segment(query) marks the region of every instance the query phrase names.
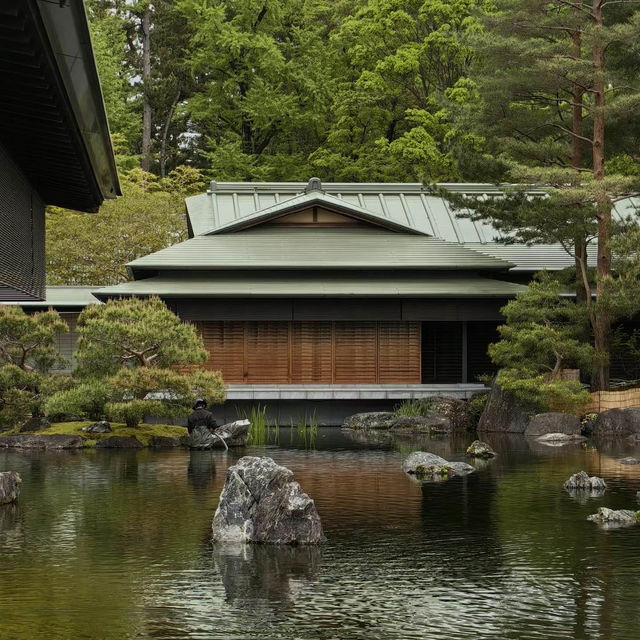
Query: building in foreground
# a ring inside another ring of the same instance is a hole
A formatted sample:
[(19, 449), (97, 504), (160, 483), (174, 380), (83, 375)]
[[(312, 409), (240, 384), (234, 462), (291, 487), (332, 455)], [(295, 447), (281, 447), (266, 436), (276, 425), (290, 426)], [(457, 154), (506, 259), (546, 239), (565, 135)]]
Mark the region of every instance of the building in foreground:
[[(312, 401), (341, 413), (335, 401), (350, 401), (352, 410), (387, 406), (408, 397), (440, 393), (468, 397), (482, 386), (477, 377), (492, 372), (486, 346), (495, 339), (502, 305), (524, 289), (532, 274), (542, 268), (559, 269), (571, 265), (571, 258), (558, 246), (498, 245), (492, 228), (456, 217), (446, 202), (418, 184), (322, 184), (316, 178), (307, 183), (213, 183), (207, 193), (186, 199), (190, 239), (129, 263), (132, 281), (92, 292), (99, 299), (158, 295), (183, 319), (198, 325), (211, 356), (206, 367), (221, 371), (229, 386), (229, 417), (235, 417), (233, 403), (259, 402), (281, 407)], [(497, 193), (492, 185), (449, 185), (460, 192)]]
[(119, 195), (119, 185), (101, 92), (90, 40), (84, 5), (82, 1), (20, 0), (1, 0), (0, 5), (0, 301), (36, 301), (45, 299), (44, 205), (55, 205), (88, 212), (96, 211), (105, 198)]

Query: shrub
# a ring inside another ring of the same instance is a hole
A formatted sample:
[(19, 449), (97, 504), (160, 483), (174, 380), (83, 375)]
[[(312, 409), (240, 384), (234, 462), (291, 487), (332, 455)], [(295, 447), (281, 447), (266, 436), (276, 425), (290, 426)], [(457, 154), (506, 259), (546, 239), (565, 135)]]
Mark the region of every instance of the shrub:
[(92, 381), (77, 384), (74, 388), (58, 391), (45, 400), (45, 409), (46, 413), (52, 421), (60, 421), (71, 418), (80, 419), (101, 420), (106, 416), (105, 407), (111, 396), (111, 389), (102, 382)]

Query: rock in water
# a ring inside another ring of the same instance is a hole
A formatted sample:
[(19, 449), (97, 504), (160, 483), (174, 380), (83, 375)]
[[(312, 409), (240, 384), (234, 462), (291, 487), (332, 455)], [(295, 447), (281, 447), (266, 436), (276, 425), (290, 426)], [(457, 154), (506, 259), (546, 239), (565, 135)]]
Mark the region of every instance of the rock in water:
[(613, 409), (604, 411), (599, 414), (594, 424), (593, 435), (597, 437), (604, 438), (624, 437), (640, 433), (640, 408), (635, 407), (624, 409)]
[(553, 433), (548, 433), (536, 438), (538, 442), (551, 446), (562, 446), (566, 444), (583, 442), (587, 439), (585, 437), (577, 434)]
[(585, 471), (581, 471), (578, 473), (573, 475), (563, 484), (563, 488), (568, 491), (577, 491), (581, 490), (586, 491), (601, 492), (606, 489), (606, 484), (604, 480), (596, 476), (590, 477)]
[(397, 417), (395, 413), (389, 412), (370, 412), (366, 413), (361, 413), (350, 416), (344, 420), (343, 428), (349, 429), (360, 430), (390, 429), (395, 424)]
[(526, 436), (541, 436), (547, 434), (565, 434), (569, 435), (580, 434), (581, 428), (581, 423), (578, 416), (559, 412), (549, 412), (534, 415), (530, 420), (524, 432)]
[(6, 472), (0, 472), (0, 505), (4, 504), (8, 504), (16, 501), (20, 492), (21, 479), (18, 473), (10, 471)]
[(474, 467), (463, 462), (450, 462), (433, 453), (417, 451), (412, 453), (403, 461), (402, 468), (407, 474), (415, 476), (418, 480), (438, 482), (445, 479), (455, 476), (462, 476), (467, 475), (475, 471)]
[(498, 384), (493, 384), (487, 403), (478, 423), (478, 432), (487, 432), (524, 433), (532, 416), (536, 413), (534, 409), (526, 406), (512, 394), (501, 390)]
[(270, 457), (245, 456), (228, 469), (224, 486), (212, 524), (213, 542), (284, 544), (317, 544), (324, 541), (321, 522), (313, 500), (306, 494), (295, 480), (292, 471), (275, 463)]
[(494, 457), (497, 455), (490, 445), (486, 443), (479, 440), (475, 440), (467, 449), (466, 452), (467, 456), (477, 458), (484, 458), (486, 459)]
[[(249, 434), (250, 420), (244, 419), (229, 423), (215, 429), (214, 433), (225, 441), (228, 446), (243, 446), (247, 444)], [(219, 438), (214, 438), (218, 441), (213, 446), (224, 446)]]
[(604, 507), (600, 507), (597, 513), (589, 516), (586, 518), (590, 521), (596, 522), (604, 526), (614, 527), (634, 525), (639, 521), (636, 518), (640, 512), (636, 512), (629, 510), (614, 510)]

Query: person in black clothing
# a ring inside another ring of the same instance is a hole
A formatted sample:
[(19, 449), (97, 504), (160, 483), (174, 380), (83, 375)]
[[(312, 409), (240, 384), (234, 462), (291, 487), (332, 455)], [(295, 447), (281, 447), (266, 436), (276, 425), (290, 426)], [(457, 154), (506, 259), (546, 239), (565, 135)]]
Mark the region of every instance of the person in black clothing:
[(206, 399), (199, 398), (194, 402), (193, 411), (188, 418), (187, 423), (187, 427), (189, 434), (198, 426), (203, 426), (208, 428), (212, 432), (218, 425), (211, 412), (206, 409), (207, 405)]

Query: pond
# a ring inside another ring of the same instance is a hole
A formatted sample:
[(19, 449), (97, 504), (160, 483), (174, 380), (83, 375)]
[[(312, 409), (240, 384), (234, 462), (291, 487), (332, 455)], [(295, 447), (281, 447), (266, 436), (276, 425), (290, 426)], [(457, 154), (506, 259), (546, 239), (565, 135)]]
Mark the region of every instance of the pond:
[[(335, 428), (321, 428), (313, 441), (298, 441), (297, 434), (281, 428), (278, 444), (227, 452), (150, 451), (0, 452), (0, 470), (18, 470), (24, 481), (19, 504), (0, 507), (0, 639), (85, 638), (327, 639), (419, 639), (637, 638), (640, 621), (640, 528), (603, 531), (585, 518), (599, 507), (634, 508), (640, 484), (640, 466), (622, 466), (617, 460), (630, 451), (569, 445), (558, 449), (530, 443), (520, 437), (488, 438), (500, 455), (471, 476), (423, 486), (412, 481), (399, 469), (403, 458), (414, 448), (462, 461), (470, 437), (414, 442), (362, 442)], [(328, 541), (322, 548), (211, 547), (210, 526), (228, 466), (243, 454), (268, 455), (292, 469), (305, 490), (316, 500)], [(603, 497), (577, 501), (560, 488), (569, 475), (581, 469), (605, 477), (611, 488)]]

